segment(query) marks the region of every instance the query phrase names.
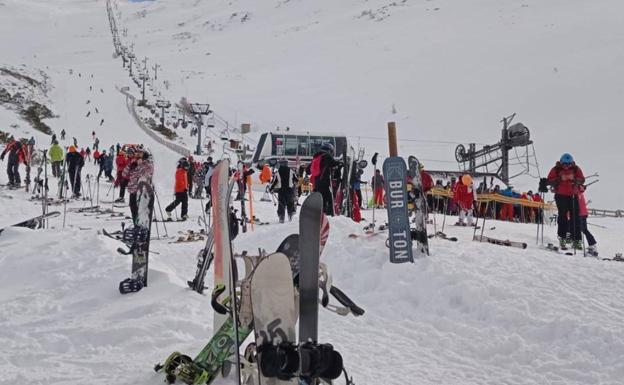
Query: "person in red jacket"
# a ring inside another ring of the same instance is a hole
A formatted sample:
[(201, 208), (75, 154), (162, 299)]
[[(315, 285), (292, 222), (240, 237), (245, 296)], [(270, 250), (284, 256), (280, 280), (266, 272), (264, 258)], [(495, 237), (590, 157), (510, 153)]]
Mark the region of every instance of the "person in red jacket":
[[(119, 187), (120, 189), (119, 198), (114, 201), (116, 202), (124, 202), (125, 190), (128, 183), (128, 179), (123, 176), (123, 172), (129, 162), (128, 158), (123, 150), (119, 150), (117, 154), (115, 161), (117, 169), (116, 179), (114, 183), (115, 187)], [(129, 151), (133, 150), (130, 147), (128, 150)]]
[[(455, 225), (464, 226), (473, 226), (473, 205), (475, 200), (473, 184), (471, 176), (465, 173), (456, 184), (453, 193), (453, 200), (459, 211), (459, 222)], [(467, 223), (464, 222), (467, 216)]]
[(182, 157), (178, 162), (178, 163), (175, 175), (175, 187), (174, 185), (175, 200), (166, 207), (167, 220), (171, 222), (171, 213), (180, 203), (182, 204), (181, 213), (181, 220), (184, 221), (188, 218), (188, 191), (189, 187), (188, 180), (188, 170), (190, 166), (188, 159)]
[(581, 169), (575, 164), (574, 159), (570, 154), (564, 153), (556, 164), (550, 171), (547, 178), (547, 184), (551, 186), (554, 190), (556, 203), (558, 211), (558, 228), (557, 232), (561, 249), (568, 249), (566, 245), (569, 233), (573, 241), (573, 247), (578, 250), (582, 249), (582, 243), (579, 210), (579, 203), (578, 199), (579, 187), (584, 184), (585, 178)]
[(0, 156), (0, 160), (4, 160), (5, 155), (8, 154), (7, 173), (9, 181), (8, 185), (11, 187), (20, 187), (21, 181), (19, 171), (19, 164), (23, 163), (28, 166), (26, 159), (26, 155), (23, 144), (12, 137), (9, 143), (4, 150)]

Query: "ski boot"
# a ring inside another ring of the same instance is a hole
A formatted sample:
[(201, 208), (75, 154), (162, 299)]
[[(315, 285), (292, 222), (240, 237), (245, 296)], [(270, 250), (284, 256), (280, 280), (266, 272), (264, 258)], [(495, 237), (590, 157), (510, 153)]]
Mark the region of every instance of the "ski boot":
[(279, 219), (279, 223), (282, 224), (286, 221), (285, 220), (284, 216), (280, 216)]
[(121, 197), (119, 198), (115, 200), (114, 199), (114, 203), (124, 203), (124, 201), (125, 201), (123, 197)]
[(185, 221), (188, 220), (189, 216), (185, 214), (186, 215), (182, 215), (181, 220), (181, 221)]
[(567, 250), (568, 249), (567, 244), (568, 243), (566, 238), (561, 238), (560, 236), (559, 241), (559, 249), (563, 250)]
[(172, 217), (171, 212), (167, 211), (165, 211), (167, 216), (164, 220), (168, 222), (169, 222), (173, 221)]
[(572, 243), (572, 245), (573, 249), (578, 250), (582, 250), (583, 248), (583, 242), (580, 240), (574, 240)]
[(587, 249), (587, 254), (594, 257), (598, 257), (599, 256), (597, 248), (597, 245), (593, 244), (595, 245), (589, 245)]

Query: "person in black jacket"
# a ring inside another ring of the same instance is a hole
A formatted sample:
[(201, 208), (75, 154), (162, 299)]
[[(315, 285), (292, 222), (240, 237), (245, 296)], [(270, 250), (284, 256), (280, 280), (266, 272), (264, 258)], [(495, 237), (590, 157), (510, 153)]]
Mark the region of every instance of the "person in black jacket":
[(334, 216), (334, 207), (332, 189), (332, 177), (334, 173), (334, 168), (339, 167), (343, 164), (333, 158), (334, 146), (330, 143), (324, 143), (321, 147), (319, 152), (314, 155), (311, 164), (310, 162), (308, 173), (311, 177), (311, 182), (313, 185), (313, 191), (322, 193), (323, 199), (324, 213), (327, 215)]
[(285, 217), (285, 211), (287, 211), (289, 220), (290, 222), (295, 212), (295, 200), (294, 189), (297, 184), (297, 177), (293, 170), (288, 167), (288, 161), (282, 161), (277, 171), (273, 176), (273, 178), (268, 191), (278, 193), (278, 207), (277, 212), (280, 223), (284, 223)]
[(76, 149), (73, 145), (69, 147), (66, 157), (66, 162), (69, 180), (71, 185), (74, 198), (78, 198), (82, 195), (80, 193), (81, 185), (81, 170), (84, 165), (84, 159)]

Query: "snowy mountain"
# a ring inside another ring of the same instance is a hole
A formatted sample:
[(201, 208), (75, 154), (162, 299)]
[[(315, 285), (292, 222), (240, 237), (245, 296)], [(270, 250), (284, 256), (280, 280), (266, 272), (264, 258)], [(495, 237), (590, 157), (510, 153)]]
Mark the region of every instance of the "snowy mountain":
[[(495, 143), (500, 135), (500, 118), (513, 112), (531, 129), (542, 176), (564, 150), (573, 153), (586, 173), (600, 172), (601, 180), (588, 194), (597, 207), (618, 208), (618, 131), (616, 115), (624, 86), (620, 69), (623, 6), (620, 2), (476, 0), (469, 2), (455, 0), (231, 1), (159, 0), (151, 2), (112, 2), (123, 44), (133, 44), (138, 63), (161, 66), (146, 98), (209, 103), (219, 118), (210, 134), (218, 143), (223, 126), (233, 137), (242, 122), (252, 123), (254, 135), (280, 126), (306, 131), (341, 132), (365, 146), (368, 154), (386, 151), (385, 123), (397, 121), (401, 155), (417, 154), (429, 168), (457, 168), (452, 152), (457, 143)], [(323, 256), (337, 285), (367, 311), (363, 317), (344, 317), (320, 310), (320, 340), (332, 343), (343, 355), (345, 364), (357, 384), (621, 384), (624, 373), (623, 299), (618, 295), (624, 263), (547, 252), (535, 244), (535, 225), (487, 221), (484, 234), (528, 243), (526, 250), (472, 242), (473, 229), (451, 226), (457, 218), (436, 215), (434, 227), (460, 239), (454, 243), (434, 237), (430, 242), (431, 256), (407, 265), (390, 265), (384, 233), (365, 238), (361, 225), (343, 217), (330, 218), (330, 236)], [(77, 212), (91, 201), (75, 201), (67, 204), (67, 216), (51, 219), (47, 230), (9, 228), (0, 234), (0, 350), (1, 384), (155, 384), (164, 379), (151, 368), (174, 350), (196, 355), (213, 333), (210, 296), (189, 291), (186, 282), (195, 273), (196, 255), (204, 242), (172, 243), (185, 230), (200, 230), (201, 201), (190, 200), (190, 221), (154, 226), (160, 239), (152, 241), (149, 286), (138, 293), (121, 297), (116, 285), (130, 273), (130, 258), (115, 251), (121, 244), (98, 233), (102, 228), (116, 230), (125, 219)], [(0, 87), (21, 103), (8, 103), (0, 90), (0, 132), (21, 137), (34, 137), (39, 148), (47, 148), (51, 139), (20, 114), (34, 101), (51, 111), (39, 119), (56, 133), (67, 130), (66, 146), (75, 137), (80, 146), (90, 146), (94, 130), (105, 148), (118, 143), (144, 143), (155, 157), (155, 188), (162, 208), (173, 199), (174, 168), (179, 155), (138, 127), (127, 93), (138, 100), (142, 94), (119, 57), (115, 57), (105, 1), (63, 0), (0, 0)], [(262, 187), (257, 187), (254, 204), (257, 217), (270, 222), (238, 237), (233, 244), (234, 251), (274, 250), (285, 236), (298, 231), (296, 222), (278, 225), (273, 204), (260, 201)], [(24, 191), (0, 189), (0, 228), (40, 213), (42, 207)], [(589, 218), (605, 259), (621, 251), (622, 219)], [(90, 181), (95, 200), (110, 201), (117, 194), (109, 183)], [(171, 143), (194, 149), (194, 137), (180, 127)], [(537, 180), (524, 176), (517, 187), (536, 189)], [(545, 243), (556, 241), (555, 226), (546, 224)], [(82, 176), (98, 173), (90, 161)], [(216, 384), (233, 384), (233, 377), (217, 379)], [(57, 180), (51, 178), (50, 193), (57, 193)], [(386, 212), (377, 210), (377, 221), (386, 221)], [(8, 183), (3, 164), (0, 184)], [(363, 217), (370, 223), (373, 212), (366, 210)]]

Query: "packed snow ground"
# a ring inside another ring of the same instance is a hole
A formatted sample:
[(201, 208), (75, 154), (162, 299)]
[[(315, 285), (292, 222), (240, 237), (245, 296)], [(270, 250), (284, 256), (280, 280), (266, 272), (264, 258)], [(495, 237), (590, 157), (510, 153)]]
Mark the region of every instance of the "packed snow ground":
[[(381, 7), (381, 2), (280, 2), (277, 8), (250, 2), (220, 3), (160, 0), (150, 5), (119, 5), (140, 52), (159, 59), (172, 83), (171, 99), (186, 93), (200, 103), (209, 89), (211, 102), (231, 115), (269, 129), (273, 123), (319, 129), (338, 127), (374, 136), (390, 117), (414, 131), (404, 137), (471, 138), (487, 143), (499, 134), (493, 118), (521, 106), (526, 125), (543, 129), (539, 142), (556, 153), (573, 147), (588, 169), (601, 171), (601, 201), (617, 201), (617, 166), (603, 161), (618, 141), (601, 139), (601, 132), (612, 129), (621, 82), (614, 72), (621, 46), (613, 32), (621, 28), (619, 2), (603, 1), (599, 6), (579, 1), (519, 4), (511, 1), (460, 1), (404, 2), (402, 6)], [(350, 233), (362, 234), (362, 226), (344, 218), (332, 218), (330, 236), (323, 258), (332, 271), (334, 283), (368, 311), (362, 318), (344, 317), (320, 311), (320, 338), (337, 346), (357, 384), (621, 384), (624, 377), (624, 326), (624, 299), (619, 294), (624, 264), (542, 251), (535, 244), (535, 225), (487, 222), (485, 235), (528, 242), (527, 250), (471, 242), (472, 229), (447, 226), (455, 221), (447, 217), (445, 232), (460, 238), (457, 243), (432, 238), (430, 257), (407, 265), (389, 265), (384, 234), (352, 240)], [(129, 275), (130, 259), (115, 252), (120, 243), (97, 234), (98, 229), (118, 229), (121, 221), (68, 212), (64, 230), (61, 217), (50, 221), (51, 229), (42, 231), (11, 228), (0, 234), (0, 368), (3, 374), (0, 384), (156, 384), (164, 379), (151, 368), (174, 350), (196, 355), (212, 334), (210, 298), (190, 291), (185, 282), (195, 274), (195, 257), (203, 242), (169, 244), (178, 231), (199, 228), (200, 202), (190, 200), (191, 221), (166, 225), (170, 238), (152, 242), (149, 287), (134, 295), (120, 296), (117, 283)], [(142, 142), (153, 150), (156, 160), (155, 183), (162, 206), (170, 202), (176, 155), (144, 135), (127, 112), (125, 98), (114, 88), (131, 84), (118, 59), (113, 59), (104, 2), (1, 0), (0, 5), (0, 49), (7, 64), (43, 70), (50, 78), (52, 110), (60, 116), (47, 122), (57, 133), (63, 128), (82, 145), (91, 144), (91, 130), (95, 130), (104, 148), (119, 142)], [(178, 56), (172, 56), (157, 29), (174, 28), (181, 16), (227, 20), (238, 3), (252, 8), (251, 21), (207, 33), (193, 26), (199, 47), (207, 39), (218, 48), (209, 66), (197, 58), (206, 52), (181, 45)], [(256, 191), (254, 203), (257, 217), (273, 223), (239, 236), (233, 244), (236, 251), (274, 250), (285, 236), (297, 231), (296, 223), (277, 225), (273, 204), (260, 202)], [(0, 190), (0, 227), (40, 213), (41, 207), (24, 192)], [(624, 224), (620, 220), (591, 218), (593, 225), (604, 258), (619, 252)], [(43, 146), (50, 138), (36, 133), (10, 111), (0, 108), (0, 129), (21, 135), (34, 135)], [(375, 17), (358, 18), (362, 10), (380, 8), (389, 16), (377, 23)], [(101, 183), (100, 199), (112, 199), (107, 183)], [(401, 150), (425, 154), (429, 149), (414, 145)], [(555, 228), (546, 227), (546, 243), (555, 240)], [(190, 77), (181, 84), (174, 75), (182, 70)], [(273, 41), (275, 29), (286, 31), (280, 41)], [(407, 25), (415, 27), (414, 35), (399, 33)], [(479, 132), (467, 132), (465, 127), (493, 127)], [(137, 17), (136, 11), (148, 6), (147, 18)], [(399, 115), (384, 114), (394, 102)], [(498, 53), (514, 37), (506, 56)], [(189, 71), (216, 71), (209, 77)], [(592, 141), (586, 140), (587, 126), (592, 126)], [(73, 202), (67, 208), (83, 207), (87, 202)], [(562, 140), (562, 127), (574, 134)], [(297, 45), (301, 37), (317, 43)], [(91, 163), (82, 175), (96, 173)], [(496, 42), (486, 43), (485, 36), (497, 36)], [(406, 61), (416, 66), (406, 73)], [(536, 83), (532, 93), (523, 86)], [(263, 39), (246, 41), (250, 34)], [(417, 38), (425, 35), (425, 47)]]

